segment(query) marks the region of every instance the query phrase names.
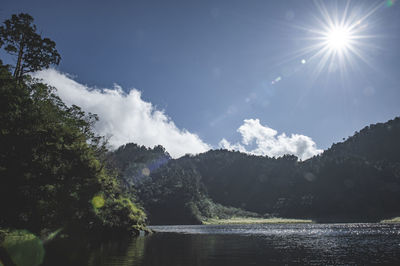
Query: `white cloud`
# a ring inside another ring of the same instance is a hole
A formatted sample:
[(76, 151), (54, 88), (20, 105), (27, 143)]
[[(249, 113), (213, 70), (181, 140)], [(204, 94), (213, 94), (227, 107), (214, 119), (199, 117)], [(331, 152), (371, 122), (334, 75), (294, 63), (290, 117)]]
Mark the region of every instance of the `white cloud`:
[[(292, 133), (290, 137), (283, 133), (279, 135), (277, 131), (265, 125), (261, 125), (259, 119), (245, 119), (243, 125), (241, 125), (237, 131), (240, 133), (242, 138), (241, 143), (232, 144), (225, 139), (222, 139), (219, 144), (219, 147), (230, 150), (237, 150), (239, 151), (257, 155), (266, 155), (270, 157), (279, 157), (288, 154), (296, 155), (298, 157), (302, 160), (307, 159), (322, 152), (323, 151), (317, 148), (315, 142), (310, 137)], [(247, 146), (255, 144), (255, 148), (248, 150)]]
[(229, 150), (236, 150), (245, 153), (247, 153), (247, 151), (245, 147), (239, 143), (233, 144), (232, 144), (224, 138), (219, 142), (219, 146), (222, 148)]
[(149, 102), (145, 102), (141, 97), (141, 92), (135, 89), (131, 89), (129, 93), (125, 93), (120, 86), (116, 85), (111, 89), (102, 89), (90, 88), (73, 80), (70, 75), (61, 73), (53, 69), (47, 69), (34, 74), (34, 77), (42, 79), (46, 83), (57, 88), (57, 93), (64, 102), (68, 105), (74, 104), (80, 106), (83, 110), (99, 115), (100, 121), (96, 124), (95, 129), (99, 135), (110, 136), (109, 143), (114, 148), (129, 142), (133, 142), (150, 147), (161, 144), (170, 153), (172, 157), (176, 158), (188, 153), (194, 154), (204, 152), (211, 148), (208, 144), (204, 143), (198, 136), (184, 129), (179, 129), (169, 117), (162, 111), (158, 110)]

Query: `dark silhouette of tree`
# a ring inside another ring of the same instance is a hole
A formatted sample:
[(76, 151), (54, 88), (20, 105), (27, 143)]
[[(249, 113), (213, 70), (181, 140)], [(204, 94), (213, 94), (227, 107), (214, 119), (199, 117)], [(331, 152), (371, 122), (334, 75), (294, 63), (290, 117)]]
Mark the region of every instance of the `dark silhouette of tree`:
[(4, 21), (4, 25), (0, 26), (0, 47), (4, 46), (4, 50), (8, 53), (16, 57), (16, 63), (14, 67), (14, 72), (13, 74), (14, 78), (20, 79), (24, 74), (40, 70), (48, 67), (53, 64), (58, 65), (61, 58), (55, 47), (56, 46), (55, 42), (48, 38), (42, 38), (36, 31), (36, 25), (33, 24), (33, 19), (29, 14), (21, 13), (17, 15), (13, 14), (11, 18)]
[(129, 231), (136, 233), (139, 228), (143, 228), (145, 221), (145, 215), (142, 209), (130, 200), (122, 190), (115, 176), (106, 168), (101, 160), (106, 155), (101, 138), (93, 132), (93, 123), (97, 120), (97, 116), (85, 113), (77, 106), (68, 107), (55, 94), (55, 89), (26, 77), (26, 81), (17, 82), (7, 68), (0, 61), (0, 214), (0, 228), (24, 228), (39, 234), (44, 229), (53, 229), (62, 228), (74, 232), (79, 230), (86, 233), (101, 232)]
[(55, 43), (47, 38), (43, 38), (36, 33), (36, 27), (31, 16), (27, 14), (12, 15), (0, 28), (0, 45), (9, 53), (17, 57), (13, 75), (9, 66), (0, 62), (0, 228), (23, 228), (35, 233), (62, 228), (71, 233), (77, 232), (91, 234), (103, 233), (128, 232), (136, 234), (145, 229), (146, 216), (142, 208), (132, 201), (132, 197), (123, 191), (115, 173), (105, 166), (106, 151), (104, 139), (93, 131), (93, 126), (98, 119), (97, 115), (85, 112), (75, 105), (67, 106), (55, 93), (56, 89), (40, 82), (25, 74), (45, 68), (60, 62), (60, 56), (55, 49)]

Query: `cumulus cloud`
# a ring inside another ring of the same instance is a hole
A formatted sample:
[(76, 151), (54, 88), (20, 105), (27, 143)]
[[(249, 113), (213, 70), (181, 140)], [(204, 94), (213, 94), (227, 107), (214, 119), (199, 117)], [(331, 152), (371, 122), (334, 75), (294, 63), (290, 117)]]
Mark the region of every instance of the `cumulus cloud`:
[(100, 115), (100, 121), (96, 124), (95, 129), (99, 135), (110, 136), (109, 143), (114, 148), (129, 142), (133, 142), (150, 147), (161, 144), (170, 153), (172, 157), (176, 158), (188, 153), (194, 154), (204, 152), (211, 148), (208, 144), (204, 143), (197, 135), (184, 129), (179, 129), (169, 117), (162, 111), (158, 110), (149, 102), (144, 101), (141, 97), (141, 92), (135, 89), (131, 89), (129, 93), (125, 93), (120, 86), (116, 85), (110, 89), (102, 89), (90, 88), (75, 81), (68, 74), (64, 74), (52, 69), (49, 69), (35, 73), (34, 77), (42, 79), (46, 83), (57, 88), (57, 93), (62, 100), (68, 105), (74, 104), (80, 106), (83, 110)]
[[(259, 119), (246, 119), (237, 131), (242, 135), (241, 143), (232, 144), (224, 138), (219, 143), (219, 147), (230, 150), (239, 150), (237, 151), (258, 155), (266, 155), (270, 157), (279, 157), (288, 154), (295, 155), (302, 160), (307, 159), (322, 152), (323, 151), (317, 148), (315, 142), (310, 137), (298, 134), (292, 134), (288, 136), (284, 133), (278, 135), (277, 131), (265, 125), (261, 125)], [(249, 150), (248, 146), (253, 144), (255, 144), (255, 148)]]

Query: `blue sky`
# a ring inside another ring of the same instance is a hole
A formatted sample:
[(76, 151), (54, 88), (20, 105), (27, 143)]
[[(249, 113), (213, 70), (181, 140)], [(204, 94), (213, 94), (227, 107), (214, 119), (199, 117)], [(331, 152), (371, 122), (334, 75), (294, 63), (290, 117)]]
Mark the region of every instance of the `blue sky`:
[(353, 54), (340, 64), (333, 59), (322, 70), (319, 64), (322, 59), (312, 57), (317, 51), (299, 52), (320, 42), (314, 38), (314, 30), (321, 29), (322, 14), (318, 6), (325, 6), (330, 16), (342, 17), (347, 1), (339, 1), (224, 1), (67, 1), (41, 0), (35, 1), (3, 0), (0, 9), (0, 20), (3, 21), (15, 13), (26, 12), (32, 14), (41, 34), (55, 40), (62, 59), (61, 63), (56, 69), (61, 73), (68, 74), (76, 82), (91, 88), (113, 88), (116, 83), (127, 93), (133, 88), (139, 89), (143, 102), (151, 103), (153, 110), (160, 110), (181, 130), (196, 134), (202, 142), (216, 148), (223, 138), (233, 147), (248, 146), (248, 150), (260, 148), (260, 138), (255, 132), (245, 131), (252, 125), (258, 127), (256, 120), (263, 126), (277, 131), (275, 140), (284, 132), (288, 138), (293, 134), (307, 136), (315, 142), (318, 149), (324, 149), (372, 123), (383, 122), (400, 115), (400, 3), (395, 1), (349, 1), (348, 12), (360, 18), (372, 11), (370, 15), (362, 21), (363, 37), (355, 47), (366, 62)]

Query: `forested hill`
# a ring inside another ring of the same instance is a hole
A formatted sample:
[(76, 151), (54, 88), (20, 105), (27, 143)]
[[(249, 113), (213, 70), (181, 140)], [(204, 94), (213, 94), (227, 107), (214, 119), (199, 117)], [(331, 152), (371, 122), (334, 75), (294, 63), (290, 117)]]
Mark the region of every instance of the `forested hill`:
[(153, 148), (149, 148), (132, 143), (120, 146), (118, 149), (112, 152), (108, 153), (108, 167), (111, 169), (117, 169), (118, 173), (126, 187), (130, 187), (139, 182), (150, 174), (150, 172), (154, 171), (169, 161), (171, 157), (165, 149), (160, 145)]
[(372, 124), (365, 127), (342, 143), (334, 144), (331, 148), (324, 152), (324, 156), (332, 157), (345, 156), (357, 156), (366, 159), (366, 160), (377, 161), (381, 160), (393, 162), (400, 162), (400, 118), (398, 117), (385, 123)]
[[(224, 150), (215, 150), (194, 156), (187, 155), (176, 160), (171, 160), (157, 168), (151, 170), (150, 174), (136, 183), (135, 188), (148, 213), (152, 223), (195, 223), (207, 217), (216, 217), (239, 214), (240, 209), (257, 213), (261, 215), (270, 215), (301, 218), (312, 218), (318, 221), (374, 221), (400, 214), (400, 148), (400, 118), (366, 127), (342, 143), (335, 144), (322, 154), (303, 162), (298, 161), (297, 157), (288, 155), (280, 158), (271, 158)], [(226, 206), (233, 207), (229, 213)], [(129, 174), (125, 172), (125, 179)]]

